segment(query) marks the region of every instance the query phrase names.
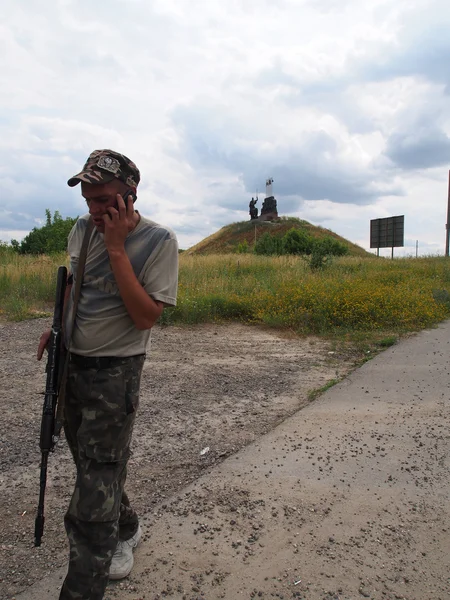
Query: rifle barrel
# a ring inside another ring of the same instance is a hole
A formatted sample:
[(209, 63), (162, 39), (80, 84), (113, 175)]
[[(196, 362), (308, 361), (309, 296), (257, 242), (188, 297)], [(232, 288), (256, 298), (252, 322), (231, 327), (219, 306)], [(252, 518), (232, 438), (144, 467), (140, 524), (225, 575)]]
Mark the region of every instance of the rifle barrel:
[(36, 547), (40, 546), (43, 534), (45, 518), (44, 513), (44, 504), (47, 475), (47, 468), (49, 452), (53, 451), (55, 443), (54, 437), (56, 410), (58, 395), (59, 371), (62, 340), (62, 322), (67, 275), (67, 269), (64, 265), (58, 268), (57, 278), (56, 293), (53, 321), (48, 347), (48, 356), (46, 368), (47, 373), (41, 424), (40, 437), (41, 460), (40, 469), (40, 480), (38, 509), (35, 521), (35, 538), (34, 542)]
[(48, 457), (49, 453), (48, 451), (43, 451), (41, 458), (40, 480), (39, 501), (37, 515), (35, 522), (35, 539), (34, 543), (35, 547), (40, 547), (44, 528), (45, 517), (44, 514), (44, 501), (46, 485)]

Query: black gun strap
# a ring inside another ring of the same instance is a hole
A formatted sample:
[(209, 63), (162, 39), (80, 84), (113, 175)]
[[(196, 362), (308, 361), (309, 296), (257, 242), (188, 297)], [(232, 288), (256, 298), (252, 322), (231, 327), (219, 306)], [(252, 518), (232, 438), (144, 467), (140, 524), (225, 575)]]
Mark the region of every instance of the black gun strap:
[(92, 218), (89, 218), (84, 235), (79, 257), (77, 275), (75, 282), (71, 321), (70, 332), (70, 336), (67, 343), (67, 350), (64, 357), (64, 366), (59, 387), (58, 402), (55, 424), (54, 437), (59, 438), (60, 433), (64, 420), (64, 414), (65, 396), (68, 373), (69, 359), (71, 341), (74, 329), (78, 304), (80, 296), (81, 289), (88, 249), (89, 243), (94, 225)]

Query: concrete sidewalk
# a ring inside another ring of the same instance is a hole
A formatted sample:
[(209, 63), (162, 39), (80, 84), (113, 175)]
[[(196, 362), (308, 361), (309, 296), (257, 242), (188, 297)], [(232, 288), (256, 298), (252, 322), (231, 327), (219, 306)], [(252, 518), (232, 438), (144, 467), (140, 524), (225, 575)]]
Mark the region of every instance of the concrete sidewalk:
[[(450, 372), (450, 321), (436, 329), (423, 332), (385, 351), (265, 436), (227, 460), (142, 519), (145, 540), (137, 550), (135, 567), (129, 579), (109, 585), (105, 599), (198, 599), (303, 598), (307, 600), (371, 598), (375, 600), (450, 600), (450, 487), (449, 460)], [(64, 571), (60, 570), (18, 596), (17, 600), (56, 600)]]

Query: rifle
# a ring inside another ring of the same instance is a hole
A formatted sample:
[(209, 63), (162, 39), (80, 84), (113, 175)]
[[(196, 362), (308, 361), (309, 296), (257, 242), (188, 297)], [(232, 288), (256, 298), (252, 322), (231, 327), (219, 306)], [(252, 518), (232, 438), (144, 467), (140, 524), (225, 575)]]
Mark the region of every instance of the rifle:
[(46, 367), (46, 384), (40, 434), (41, 461), (40, 466), (40, 486), (38, 510), (35, 522), (35, 547), (40, 546), (44, 528), (44, 501), (47, 477), (47, 466), (49, 453), (54, 451), (58, 438), (55, 434), (56, 409), (58, 400), (60, 378), (64, 361), (62, 357), (62, 322), (67, 275), (67, 270), (65, 266), (58, 267), (55, 304), (52, 327), (48, 345), (48, 355)]

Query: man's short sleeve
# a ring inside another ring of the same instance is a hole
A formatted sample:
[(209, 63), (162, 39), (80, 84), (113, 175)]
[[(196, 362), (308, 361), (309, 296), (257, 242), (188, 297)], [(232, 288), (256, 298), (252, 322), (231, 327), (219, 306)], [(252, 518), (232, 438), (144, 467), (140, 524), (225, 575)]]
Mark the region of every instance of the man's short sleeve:
[(155, 300), (162, 302), (168, 306), (175, 306), (177, 298), (178, 276), (178, 243), (175, 235), (172, 231), (168, 230), (168, 234), (156, 250), (149, 258), (144, 268), (143, 277), (143, 286), (147, 293)]

